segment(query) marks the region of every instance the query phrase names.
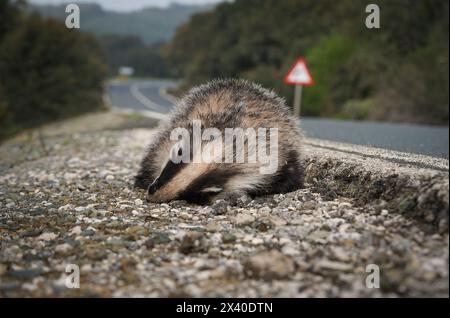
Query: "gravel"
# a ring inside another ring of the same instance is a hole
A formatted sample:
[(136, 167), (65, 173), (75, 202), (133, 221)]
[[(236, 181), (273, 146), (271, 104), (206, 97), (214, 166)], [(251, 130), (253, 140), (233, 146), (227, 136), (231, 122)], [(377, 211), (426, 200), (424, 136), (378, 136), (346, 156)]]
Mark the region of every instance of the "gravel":
[[(309, 180), (306, 188), (292, 193), (253, 198), (242, 196), (220, 201), (210, 206), (197, 206), (178, 201), (167, 204), (148, 204), (144, 192), (132, 189), (132, 179), (152, 132), (144, 129), (105, 131), (55, 136), (46, 139), (46, 152), (15, 164), (10, 158), (0, 171), (0, 297), (274, 297), (449, 297), (448, 269), (449, 239), (448, 232), (399, 211), (386, 197), (363, 201), (345, 191), (328, 186), (321, 187), (320, 180)], [(80, 270), (80, 289), (66, 288), (66, 266), (76, 264)], [(365, 272), (370, 264), (378, 265), (380, 273), (380, 288), (367, 288), (366, 281), (371, 272)], [(19, 146), (8, 144), (1, 147), (2, 154), (8, 154), (8, 147)], [(408, 201), (402, 207), (408, 210)]]

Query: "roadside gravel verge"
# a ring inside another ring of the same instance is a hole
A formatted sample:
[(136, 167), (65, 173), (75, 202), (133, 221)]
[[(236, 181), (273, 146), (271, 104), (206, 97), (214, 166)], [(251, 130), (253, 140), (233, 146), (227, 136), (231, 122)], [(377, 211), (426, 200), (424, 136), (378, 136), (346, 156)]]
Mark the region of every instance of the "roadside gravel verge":
[[(46, 151), (40, 151), (39, 140), (26, 141), (35, 145), (33, 156), (14, 162), (21, 149), (30, 149), (20, 143), (9, 143), (0, 147), (2, 162), (0, 173), (0, 297), (29, 296), (171, 297), (175, 296), (240, 297), (380, 297), (419, 296), (448, 297), (448, 173), (443, 162), (424, 167), (343, 151), (315, 141), (308, 141), (305, 151), (307, 187), (292, 193), (256, 198), (241, 197), (232, 202), (218, 202), (211, 206), (197, 206), (178, 201), (167, 204), (146, 204), (143, 192), (132, 190), (132, 179), (152, 132), (145, 129), (129, 129), (58, 135), (45, 138)], [(65, 284), (67, 267), (70, 263), (80, 267), (80, 289), (68, 289)], [(367, 288), (367, 267), (374, 263), (380, 270), (380, 288)]]

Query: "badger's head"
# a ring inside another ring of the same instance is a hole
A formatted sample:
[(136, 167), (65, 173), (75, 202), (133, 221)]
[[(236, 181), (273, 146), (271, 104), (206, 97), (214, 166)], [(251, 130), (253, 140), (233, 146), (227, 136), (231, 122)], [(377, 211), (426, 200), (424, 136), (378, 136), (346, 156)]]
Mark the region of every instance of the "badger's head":
[(157, 203), (168, 202), (174, 200), (185, 200), (193, 203), (204, 204), (212, 202), (220, 196), (229, 193), (240, 191), (248, 191), (254, 189), (263, 181), (264, 177), (258, 172), (258, 165), (254, 164), (232, 163), (224, 163), (225, 148), (217, 148), (222, 139), (214, 139), (201, 142), (201, 151), (195, 151), (185, 140), (170, 144), (170, 149), (166, 158), (159, 162), (163, 162), (155, 178), (151, 180), (147, 190), (147, 201)]
[[(242, 192), (252, 193), (265, 187), (269, 184), (277, 169), (278, 159), (277, 139), (271, 139), (269, 152), (274, 155), (266, 163), (262, 160), (256, 160), (256, 156), (261, 159), (262, 153), (259, 149), (254, 138), (254, 133), (250, 139), (240, 131), (239, 138), (232, 134), (227, 139), (227, 132), (223, 139), (222, 132), (217, 129), (202, 135), (199, 142), (188, 132), (184, 137), (176, 141), (164, 142), (158, 145), (153, 157), (153, 174), (147, 178), (147, 198), (148, 202), (160, 203), (175, 200), (185, 200), (189, 202), (204, 204), (212, 202), (219, 197), (226, 196), (231, 193)], [(271, 167), (271, 173), (264, 173)], [(175, 135), (179, 135), (175, 130)]]

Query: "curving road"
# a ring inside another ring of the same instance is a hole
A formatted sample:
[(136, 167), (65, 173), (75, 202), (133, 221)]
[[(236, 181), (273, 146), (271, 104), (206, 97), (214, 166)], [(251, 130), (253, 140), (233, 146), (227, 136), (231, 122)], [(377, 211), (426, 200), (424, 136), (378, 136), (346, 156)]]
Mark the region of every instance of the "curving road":
[[(302, 118), (301, 125), (307, 137), (361, 145), (431, 156), (441, 158), (449, 158), (449, 128), (419, 125), (348, 121), (316, 118)], [(165, 118), (173, 106), (173, 102), (164, 93), (164, 89), (175, 86), (176, 82), (168, 80), (131, 80), (129, 81), (113, 81), (108, 84), (107, 91), (110, 102), (114, 108), (140, 112), (145, 115), (160, 119)]]

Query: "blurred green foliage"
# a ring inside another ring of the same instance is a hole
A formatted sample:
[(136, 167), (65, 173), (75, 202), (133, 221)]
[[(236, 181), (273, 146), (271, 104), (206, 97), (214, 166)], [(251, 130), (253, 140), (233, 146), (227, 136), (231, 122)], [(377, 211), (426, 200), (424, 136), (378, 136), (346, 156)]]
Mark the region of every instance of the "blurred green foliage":
[(333, 109), (326, 109), (327, 106), (331, 106), (328, 99), (332, 98), (333, 82), (335, 75), (339, 70), (341, 66), (348, 62), (357, 47), (356, 42), (339, 34), (334, 34), (325, 37), (320, 40), (318, 44), (310, 49), (306, 54), (309, 66), (314, 72), (314, 79), (316, 84), (307, 90), (307, 95), (305, 95), (305, 108), (304, 110), (307, 115), (318, 116), (332, 110)]
[(213, 11), (194, 15), (189, 22), (178, 29), (173, 39), (164, 50), (171, 73), (186, 79), (180, 92), (194, 85), (216, 77), (243, 77), (260, 83), (275, 90), (292, 104), (293, 88), (283, 84), (282, 79), (297, 57), (305, 56), (317, 85), (305, 89), (302, 115), (439, 124), (448, 124), (449, 90), (449, 2), (445, 0), (379, 0), (375, 2), (381, 7), (381, 29), (366, 29), (366, 6), (374, 1), (339, 0), (235, 0), (234, 2), (221, 4)]
[(14, 25), (9, 24), (6, 32), (0, 35), (0, 123), (2, 127), (0, 137), (4, 137), (21, 129), (38, 125), (49, 121), (67, 117), (94, 110), (102, 107), (102, 83), (106, 73), (106, 69), (98, 43), (93, 37), (74, 30), (67, 29), (63, 23), (52, 19), (43, 18), (37, 14), (28, 15), (23, 13), (18, 2), (9, 0), (2, 0), (0, 15), (0, 28), (5, 30), (3, 17), (7, 17), (11, 21), (15, 21)]

